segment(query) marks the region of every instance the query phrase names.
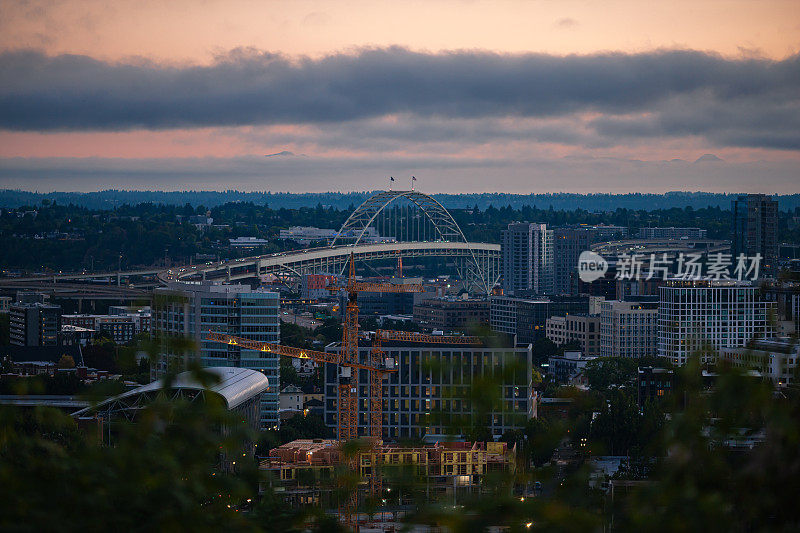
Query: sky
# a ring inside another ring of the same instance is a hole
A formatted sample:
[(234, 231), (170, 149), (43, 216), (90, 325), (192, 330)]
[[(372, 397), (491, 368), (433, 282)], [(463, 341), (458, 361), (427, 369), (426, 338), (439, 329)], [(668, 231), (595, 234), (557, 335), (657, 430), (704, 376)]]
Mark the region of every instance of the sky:
[(427, 192), (661, 192), (673, 190), (800, 193), (800, 2), (793, 0), (594, 1), (590, 0), (264, 1), (28, 1), (0, 0), (0, 188), (52, 191), (88, 191), (105, 189), (327, 191), (386, 189), (390, 175), (403, 185), (415, 174), (418, 188)]

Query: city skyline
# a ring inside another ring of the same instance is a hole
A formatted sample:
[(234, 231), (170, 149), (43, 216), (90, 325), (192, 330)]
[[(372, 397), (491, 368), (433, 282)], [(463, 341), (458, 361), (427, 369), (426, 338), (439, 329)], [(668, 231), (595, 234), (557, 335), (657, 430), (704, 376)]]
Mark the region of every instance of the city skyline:
[(255, 3), (115, 3), (111, 8), (90, 2), (10, 3), (0, 28), (0, 186), (6, 188), (91, 191), (105, 188), (316, 191), (373, 189), (389, 177), (417, 175), (426, 191), (609, 192), (687, 190), (796, 193), (800, 157), (798, 87), (800, 10), (791, 2), (682, 2), (647, 7), (631, 2), (507, 2), (500, 6), (489, 2), (353, 3), (311, 2)]

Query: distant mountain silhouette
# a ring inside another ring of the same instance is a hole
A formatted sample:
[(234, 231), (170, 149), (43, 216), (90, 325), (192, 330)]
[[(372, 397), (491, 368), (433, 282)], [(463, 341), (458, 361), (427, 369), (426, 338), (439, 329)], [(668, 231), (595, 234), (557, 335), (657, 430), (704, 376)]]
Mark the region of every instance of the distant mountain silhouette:
[(724, 162), (724, 160), (720, 158), (713, 154), (704, 154), (695, 161), (695, 163), (710, 162)]

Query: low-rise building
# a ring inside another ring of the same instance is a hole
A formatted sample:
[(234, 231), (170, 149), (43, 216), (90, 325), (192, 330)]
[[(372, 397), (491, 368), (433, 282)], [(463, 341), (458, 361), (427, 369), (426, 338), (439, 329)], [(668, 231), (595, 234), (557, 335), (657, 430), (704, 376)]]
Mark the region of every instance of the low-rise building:
[(302, 413), (304, 408), (304, 398), (303, 391), (298, 387), (294, 385), (288, 385), (281, 390), (279, 396), (279, 411), (281, 419), (284, 420), (290, 418), (296, 414)]
[(337, 277), (333, 275), (319, 274), (304, 274), (301, 279), (301, 297), (309, 299), (330, 298), (332, 295), (328, 287), (336, 284)]
[(600, 355), (600, 315), (576, 314), (561, 316), (554, 316), (547, 319), (546, 324), (546, 337), (559, 346), (570, 343), (577, 344), (585, 355), (589, 357), (595, 357)]
[(71, 325), (66, 324), (62, 325), (59, 340), (59, 344), (66, 346), (78, 345), (85, 346), (94, 338), (96, 331), (92, 329)]
[(800, 357), (800, 343), (796, 340), (788, 338), (758, 339), (746, 347), (726, 348), (721, 349), (721, 357), (735, 367), (758, 371), (763, 377), (770, 379), (775, 385), (786, 385), (798, 383), (798, 361)]
[(229, 244), (232, 248), (249, 249), (255, 248), (269, 244), (269, 240), (252, 237), (238, 237), (236, 238), (229, 239)]
[(558, 383), (567, 383), (584, 370), (589, 362), (597, 358), (593, 356), (585, 356), (580, 352), (571, 352), (567, 351), (561, 356), (551, 356), (548, 361), (548, 373), (552, 375)]
[(518, 298), (500, 295), (490, 297), (490, 306), (489, 321), (491, 329), (496, 332), (516, 337), (518, 344), (529, 344), (546, 335), (546, 320), (553, 316), (562, 316), (576, 314), (588, 314), (589, 308), (589, 296), (555, 296), (539, 299)]
[(105, 333), (115, 342), (119, 344), (124, 344), (133, 340), (137, 333), (137, 326), (133, 317), (118, 315), (104, 315), (75, 314), (71, 315), (62, 315), (62, 324), (72, 326), (94, 330), (99, 333)]
[(638, 404), (641, 409), (650, 400), (661, 401), (671, 394), (675, 387), (675, 376), (673, 370), (659, 367), (646, 366), (638, 368), (637, 377), (637, 392)]
[(644, 227), (639, 228), (637, 236), (642, 239), (668, 239), (672, 240), (681, 239), (703, 239), (707, 238), (707, 230), (694, 227)]
[(438, 298), (423, 300), (415, 304), (413, 310), (414, 321), (427, 330), (438, 330), (447, 331), (464, 330), (472, 326), (489, 323), (489, 302), (484, 299)]
[(371, 226), (367, 227), (362, 236), (360, 230), (348, 230), (341, 234), (335, 229), (329, 229), (312, 227), (294, 226), (287, 229), (280, 229), (279, 236), (279, 240), (290, 240), (302, 245), (307, 245), (313, 242), (323, 241), (329, 245), (335, 239), (339, 242), (351, 242), (356, 240), (360, 236), (360, 244), (372, 243), (395, 242), (396, 238), (380, 236), (376, 228)]
[[(516, 469), (516, 449), (503, 442), (452, 442), (443, 441), (433, 444), (423, 444), (411, 447), (381, 444), (360, 452), (358, 458), (359, 492), (365, 492), (373, 475), (385, 475), (393, 469), (402, 468), (413, 468), (419, 479), (430, 494), (447, 494), (456, 497), (480, 491), (484, 477), (493, 472), (505, 472), (512, 476)], [(329, 483), (336, 476), (336, 469), (342, 464), (342, 455), (339, 442), (331, 439), (299, 439), (270, 450), (269, 457), (260, 463), (260, 469), (270, 474), (268, 483), (279, 489), (290, 507), (314, 504), (325, 506), (335, 506), (335, 484)], [(386, 502), (391, 505), (410, 503), (410, 495), (405, 495), (409, 500)], [(395, 498), (404, 498), (401, 494), (389, 496)]]

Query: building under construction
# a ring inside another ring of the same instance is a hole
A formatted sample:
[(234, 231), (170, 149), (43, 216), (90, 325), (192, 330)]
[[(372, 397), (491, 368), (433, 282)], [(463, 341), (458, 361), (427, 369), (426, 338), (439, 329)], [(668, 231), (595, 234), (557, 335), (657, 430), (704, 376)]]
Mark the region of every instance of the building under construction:
[[(413, 476), (419, 489), (429, 498), (457, 498), (458, 494), (479, 492), (484, 477), (493, 472), (514, 473), (516, 467), (515, 458), (516, 449), (503, 442), (438, 442), (433, 444), (410, 446), (391, 445), (371, 446), (358, 453), (358, 481), (361, 492), (366, 492), (376, 472), (384, 478), (392, 478), (393, 469)], [(293, 506), (319, 505), (324, 508), (337, 506), (334, 479), (343, 474), (340, 468), (343, 464), (340, 443), (332, 439), (299, 439), (272, 449), (268, 458), (261, 462), (260, 468), (273, 475), (268, 476), (273, 489)], [(396, 509), (412, 503), (401, 495), (391, 495), (391, 485), (381, 494), (383, 507)], [(379, 473), (374, 465), (380, 465)]]
[[(382, 439), (389, 441), (455, 434), (463, 434), (463, 425), (488, 427), (495, 439), (500, 437), (505, 431), (522, 428), (528, 419), (534, 416), (535, 392), (532, 381), (532, 347), (491, 347), (482, 345), (458, 343), (436, 342), (433, 336), (414, 336), (425, 337), (431, 342), (408, 342), (401, 339), (382, 342), (381, 349), (385, 356), (393, 360), (397, 371), (388, 375), (382, 382)], [(498, 401), (494, 410), (483, 414), (484, 420), (476, 420), (476, 410), (469, 400), (472, 385), (477, 379), (494, 381)], [(325, 423), (331, 427), (336, 427), (339, 389), (336, 364), (326, 364), (324, 369), (325, 387)], [(359, 436), (367, 436), (369, 423), (367, 408), (369, 393), (369, 373), (361, 370), (358, 375)], [(367, 362), (375, 344), (362, 341), (359, 346), (359, 361)], [(341, 348), (340, 342), (326, 346), (326, 352), (337, 354)]]

